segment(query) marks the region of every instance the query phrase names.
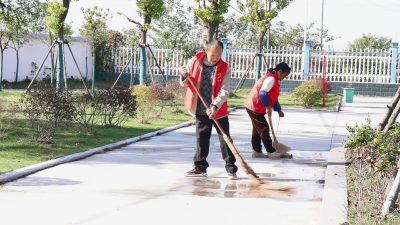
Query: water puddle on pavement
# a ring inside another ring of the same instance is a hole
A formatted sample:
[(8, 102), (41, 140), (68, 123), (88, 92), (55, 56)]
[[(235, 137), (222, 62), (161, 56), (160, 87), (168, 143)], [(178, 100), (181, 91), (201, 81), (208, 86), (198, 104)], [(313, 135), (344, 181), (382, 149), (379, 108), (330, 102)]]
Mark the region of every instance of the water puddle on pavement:
[[(193, 180), (193, 185), (194, 189), (192, 190), (191, 194), (196, 196), (209, 197), (236, 198), (269, 198), (286, 200), (297, 201), (301, 200), (314, 201), (319, 201), (322, 199), (324, 184), (320, 182), (310, 181), (297, 181), (285, 182), (285, 184), (289, 184), (295, 188), (290, 191), (282, 191), (270, 190), (256, 187), (247, 181), (222, 181), (205, 179)], [(273, 177), (276, 175), (268, 173), (262, 173), (264, 174), (259, 174), (260, 178), (267, 177)]]

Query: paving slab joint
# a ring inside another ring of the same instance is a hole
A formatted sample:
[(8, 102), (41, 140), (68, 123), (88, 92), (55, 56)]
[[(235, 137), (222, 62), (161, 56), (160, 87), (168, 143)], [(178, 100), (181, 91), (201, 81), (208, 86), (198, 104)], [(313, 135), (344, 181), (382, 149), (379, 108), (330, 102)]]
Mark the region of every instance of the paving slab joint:
[(342, 147), (340, 148), (331, 149), (328, 160), (328, 165), (326, 171), (324, 191), (319, 220), (318, 224), (323, 225), (332, 225), (345, 224), (348, 222), (347, 217), (348, 200), (347, 191), (347, 181), (345, 163), (345, 154), (347, 149)]

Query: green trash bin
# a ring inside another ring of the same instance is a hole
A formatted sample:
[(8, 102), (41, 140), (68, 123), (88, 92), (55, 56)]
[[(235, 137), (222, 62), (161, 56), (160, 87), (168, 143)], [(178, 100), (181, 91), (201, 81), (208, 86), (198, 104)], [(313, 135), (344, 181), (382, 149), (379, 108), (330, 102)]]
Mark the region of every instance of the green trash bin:
[(353, 103), (354, 89), (355, 88), (343, 88), (343, 94), (344, 102), (347, 103)]

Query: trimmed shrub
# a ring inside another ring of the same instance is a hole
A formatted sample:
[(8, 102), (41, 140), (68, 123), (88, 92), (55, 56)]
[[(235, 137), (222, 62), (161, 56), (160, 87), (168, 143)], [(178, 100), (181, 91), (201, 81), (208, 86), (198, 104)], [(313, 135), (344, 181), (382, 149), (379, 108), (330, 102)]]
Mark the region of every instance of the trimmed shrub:
[[(323, 89), (323, 81), (324, 79), (320, 77), (319, 77), (315, 78), (315, 79), (304, 82), (304, 84), (314, 84), (321, 88), (322, 91)], [(325, 94), (327, 94), (331, 93), (332, 89), (332, 83), (327, 80), (326, 79), (325, 86)]]
[(159, 106), (156, 113), (155, 117), (159, 117), (162, 113), (166, 106), (169, 101), (173, 100), (174, 96), (172, 92), (168, 89), (164, 88), (161, 84), (157, 83), (152, 83), (149, 87), (149, 91), (151, 96), (155, 101), (156, 99), (156, 104)]
[(49, 142), (55, 135), (56, 130), (61, 124), (73, 121), (73, 117), (75, 109), (71, 101), (71, 92), (57, 92), (51, 89), (36, 89), (30, 92), (22, 94), (18, 106), (18, 111), (24, 115), (27, 120), (28, 126), (31, 130), (31, 141), (38, 142)]
[(99, 103), (101, 106), (101, 114), (103, 118), (103, 124), (110, 127), (115, 126), (119, 126), (126, 122), (129, 118), (133, 118), (136, 116), (137, 104), (136, 97), (132, 93), (132, 89), (131, 89), (124, 85), (120, 85), (122, 86), (117, 86), (113, 89), (109, 88), (98, 91), (97, 96)]
[(151, 96), (149, 87), (141, 85), (136, 85), (138, 86), (134, 86), (132, 94), (136, 97), (137, 105), (137, 113), (138, 123), (147, 123), (153, 116), (155, 112), (156, 106), (156, 100)]
[(183, 105), (184, 96), (185, 96), (187, 89), (187, 87), (182, 87), (180, 84), (179, 79), (174, 79), (176, 80), (168, 81), (166, 89), (166, 91), (172, 93), (173, 97), (170, 102), (170, 106), (171, 106), (173, 112), (178, 112), (179, 110), (179, 106)]
[(311, 108), (320, 101), (323, 97), (323, 93), (322, 91), (317, 85), (313, 84), (303, 84), (300, 86), (295, 88), (294, 92), (293, 93), (294, 101), (299, 103), (303, 105), (306, 108)]

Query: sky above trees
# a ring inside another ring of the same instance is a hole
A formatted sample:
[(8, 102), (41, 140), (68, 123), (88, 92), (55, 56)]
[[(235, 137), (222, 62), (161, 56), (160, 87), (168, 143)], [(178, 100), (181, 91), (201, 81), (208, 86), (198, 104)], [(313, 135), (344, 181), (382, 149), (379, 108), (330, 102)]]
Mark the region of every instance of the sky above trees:
[[(362, 36), (362, 34), (372, 34), (391, 38), (395, 41), (399, 41), (400, 37), (396, 38), (396, 36), (400, 36), (400, 26), (397, 25), (397, 21), (400, 21), (400, 6), (400, 2), (393, 0), (325, 0), (324, 25), (324, 29), (329, 29), (329, 34), (340, 38), (328, 43), (335, 49), (341, 49), (346, 47), (353, 40)], [(135, 0), (122, 0), (112, 1), (111, 5), (109, 0), (81, 0), (72, 4), (66, 21), (72, 21), (72, 27), (76, 35), (83, 22), (83, 15), (80, 9), (81, 7), (88, 8), (95, 6), (106, 8), (110, 8), (110, 13), (122, 12), (132, 16), (137, 19), (140, 19), (139, 15), (132, 13), (137, 11)], [(294, 27), (300, 24), (304, 26), (306, 22), (306, 14), (307, 0), (296, 0), (282, 11), (272, 23), (283, 21), (287, 24)], [(316, 20), (315, 27), (321, 28), (321, 20), (322, 0), (308, 0), (308, 24)], [(133, 27), (124, 17), (114, 16), (108, 22), (108, 27), (115, 30), (129, 29)], [(186, 0), (181, 2), (187, 7), (191, 6), (196, 7), (195, 0)], [(241, 14), (230, 7), (228, 15), (235, 13), (237, 17)], [(231, 6), (237, 9), (236, 0), (231, 0)]]

